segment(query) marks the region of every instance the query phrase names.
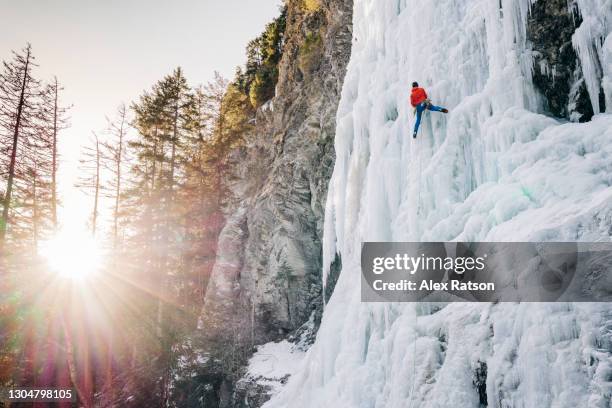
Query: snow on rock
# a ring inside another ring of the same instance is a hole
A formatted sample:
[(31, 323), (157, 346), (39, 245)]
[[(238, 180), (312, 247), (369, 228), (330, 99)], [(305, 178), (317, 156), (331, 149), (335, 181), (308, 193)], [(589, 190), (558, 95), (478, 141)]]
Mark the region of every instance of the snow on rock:
[[(610, 407), (612, 395), (612, 307), (607, 304), (371, 304), (360, 302), (360, 250), (362, 241), (462, 240), (471, 241), (512, 241), (531, 240), (610, 241), (612, 232), (612, 104), (606, 104), (607, 111), (582, 124), (563, 122), (545, 115), (543, 101), (531, 82), (532, 58), (524, 27), (532, 0), (355, 0), (353, 49), (338, 114), (335, 146), (337, 157), (327, 199), (323, 249), (325, 277), (338, 253), (342, 258), (342, 271), (324, 315), (316, 341), (287, 385), (265, 407), (572, 407)], [(591, 99), (599, 98), (599, 83), (610, 100), (611, 0), (577, 0), (585, 28), (576, 32), (573, 41), (582, 64)], [(410, 83), (416, 80), (426, 88), (434, 104), (450, 108), (450, 114), (425, 113), (417, 141), (411, 139), (414, 118), (408, 102)]]
[(270, 387), (270, 394), (274, 395), (278, 392), (281, 386), (296, 369), (303, 358), (305, 353), (302, 349), (295, 344), (285, 340), (276, 343), (272, 342), (258, 347), (256, 352), (249, 361), (247, 369), (246, 379), (254, 381), (261, 385)]

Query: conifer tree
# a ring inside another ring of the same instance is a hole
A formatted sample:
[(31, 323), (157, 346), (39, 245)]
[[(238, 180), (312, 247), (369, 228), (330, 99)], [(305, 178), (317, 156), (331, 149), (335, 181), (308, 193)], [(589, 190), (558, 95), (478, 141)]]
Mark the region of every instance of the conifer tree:
[(117, 110), (116, 117), (112, 120), (108, 120), (108, 132), (110, 139), (102, 143), (102, 147), (105, 167), (111, 174), (110, 180), (107, 187), (108, 194), (113, 201), (112, 216), (112, 235), (113, 247), (117, 252), (119, 244), (119, 226), (122, 209), (122, 189), (125, 176), (125, 170), (127, 137), (128, 125), (127, 111), (126, 107), (122, 103)]
[(3, 69), (0, 73), (0, 126), (4, 131), (2, 135), (2, 142), (3, 152), (7, 154), (2, 157), (5, 177), (2, 204), (2, 212), (0, 218), (0, 246), (5, 243), (7, 230), (10, 222), (10, 213), (13, 202), (16, 178), (24, 175), (27, 170), (21, 161), (20, 150), (25, 146), (25, 142), (34, 135), (37, 130), (36, 118), (38, 113), (41, 88), (40, 82), (31, 74), (36, 66), (32, 52), (31, 44), (27, 44), (21, 52), (13, 52), (13, 60), (9, 62), (3, 62)]
[(51, 143), (51, 183), (50, 188), (51, 192), (50, 203), (53, 228), (57, 231), (58, 225), (57, 209), (59, 204), (58, 193), (57, 173), (59, 166), (58, 141), (60, 132), (68, 127), (68, 122), (67, 113), (69, 108), (61, 105), (60, 94), (64, 89), (59, 82), (57, 77), (54, 77), (51, 83), (46, 86), (42, 96), (42, 101), (41, 106), (43, 118), (43, 127), (42, 131), (46, 133)]
[(91, 232), (94, 237), (97, 231), (100, 201), (103, 186), (101, 180), (101, 169), (103, 165), (103, 159), (101, 148), (101, 143), (96, 133), (92, 131), (92, 136), (89, 145), (83, 147), (81, 155), (79, 170), (79, 178), (75, 186), (80, 189), (85, 193), (91, 196), (93, 201), (92, 208), (92, 213), (90, 221), (91, 225)]

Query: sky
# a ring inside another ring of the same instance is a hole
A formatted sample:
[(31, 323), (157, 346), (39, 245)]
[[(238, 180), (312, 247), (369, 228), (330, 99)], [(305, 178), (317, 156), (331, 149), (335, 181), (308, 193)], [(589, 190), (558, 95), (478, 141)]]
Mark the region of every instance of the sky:
[(0, 60), (10, 59), (10, 51), (22, 49), (29, 41), (39, 66), (35, 74), (38, 78), (50, 80), (55, 74), (65, 88), (62, 99), (65, 105), (73, 105), (69, 115), (71, 126), (61, 135), (60, 146), (63, 162), (60, 168), (60, 189), (64, 202), (60, 220), (67, 225), (84, 225), (90, 209), (84, 196), (72, 187), (77, 178), (79, 153), (90, 137), (92, 131), (104, 130), (107, 115), (111, 117), (122, 102), (128, 104), (177, 66), (181, 66), (191, 84), (195, 85), (212, 80), (215, 69), (228, 78), (232, 77), (235, 67), (244, 63), (246, 44), (264, 30), (265, 24), (278, 15), (282, 0), (0, 0)]

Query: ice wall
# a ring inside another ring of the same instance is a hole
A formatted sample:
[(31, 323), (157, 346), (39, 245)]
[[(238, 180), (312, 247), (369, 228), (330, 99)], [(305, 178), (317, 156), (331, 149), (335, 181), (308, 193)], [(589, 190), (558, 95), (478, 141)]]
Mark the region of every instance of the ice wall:
[[(531, 0), (355, 0), (353, 51), (339, 108), (335, 146), (337, 157), (327, 201), (324, 244), (324, 276), (337, 252), (341, 255), (343, 268), (332, 298), (326, 307), (317, 339), (297, 373), (267, 407), (561, 407), (609, 407), (612, 393), (612, 306), (605, 304), (450, 304), (446, 305), (370, 304), (360, 302), (359, 260), (361, 241), (432, 241), (611, 240), (612, 215), (612, 114), (600, 113), (587, 124), (563, 123), (544, 114), (541, 99), (531, 84), (532, 57), (525, 36), (525, 24)], [(572, 39), (582, 64), (591, 99), (598, 98), (602, 86), (608, 103), (612, 97), (612, 2), (608, 0), (576, 0), (585, 21)], [(451, 114), (426, 113), (417, 140), (411, 138), (414, 119), (408, 100), (412, 80), (425, 87), (434, 103), (450, 108)]]
[(612, 0), (575, 0), (583, 17), (583, 22), (577, 30), (572, 40), (574, 47), (578, 53), (585, 77), (587, 87), (595, 113), (600, 113), (599, 104), (600, 89), (602, 85), (602, 76), (605, 85), (604, 89), (608, 112), (612, 111), (609, 107), (612, 100), (612, 91), (610, 87), (612, 63), (612, 57), (610, 47), (610, 33), (612, 25)]

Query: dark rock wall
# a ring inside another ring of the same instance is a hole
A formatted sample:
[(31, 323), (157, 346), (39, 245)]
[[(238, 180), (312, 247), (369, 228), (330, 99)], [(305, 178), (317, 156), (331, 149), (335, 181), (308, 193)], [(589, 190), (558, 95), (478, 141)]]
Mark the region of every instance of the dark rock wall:
[[(533, 83), (546, 99), (548, 111), (556, 117), (582, 122), (588, 121), (594, 116), (594, 111), (584, 80), (580, 62), (572, 44), (572, 36), (583, 21), (575, 1), (569, 0), (538, 0), (532, 5), (527, 25), (527, 39), (531, 44), (534, 54)], [(600, 111), (605, 111), (605, 106), (600, 106)]]

